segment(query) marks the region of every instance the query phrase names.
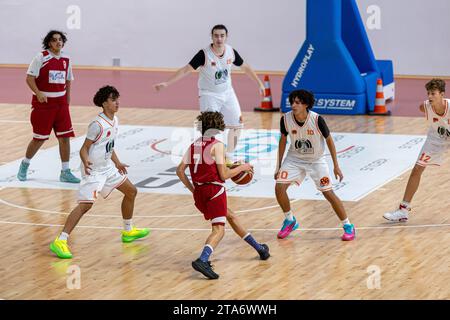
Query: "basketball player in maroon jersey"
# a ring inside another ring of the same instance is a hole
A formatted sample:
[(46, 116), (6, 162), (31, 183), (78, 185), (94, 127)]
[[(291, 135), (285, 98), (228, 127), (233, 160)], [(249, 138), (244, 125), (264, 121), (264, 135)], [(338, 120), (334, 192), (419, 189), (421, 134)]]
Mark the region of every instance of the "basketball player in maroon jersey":
[[(223, 143), (213, 137), (225, 129), (225, 125), (222, 113), (207, 111), (200, 114), (197, 118), (197, 129), (202, 132), (202, 137), (198, 139), (189, 147), (177, 169), (177, 175), (183, 183), (193, 194), (196, 207), (203, 213), (205, 219), (212, 222), (212, 231), (207, 240), (199, 258), (192, 262), (192, 267), (210, 279), (216, 279), (220, 276), (213, 271), (209, 258), (215, 248), (224, 236), (224, 230), (225, 222), (228, 221), (235, 232), (254, 248), (259, 253), (261, 261), (270, 258), (268, 245), (257, 242), (242, 226), (231, 210), (227, 210), (227, 200), (224, 181), (244, 171), (252, 170), (252, 166), (246, 162), (232, 169), (228, 168), (225, 161), (225, 148)], [(192, 182), (188, 179), (185, 171), (189, 166)]]
[(33, 138), (28, 145), (25, 157), (22, 161), (17, 176), (20, 181), (27, 181), (27, 172), (31, 160), (46, 140), (48, 140), (53, 129), (58, 140), (60, 155), (62, 163), (62, 169), (60, 175), (60, 182), (78, 183), (81, 181), (72, 174), (69, 167), (70, 151), (70, 138), (75, 136), (73, 131), (69, 109), (71, 81), (73, 80), (72, 68), (70, 59), (62, 50), (67, 39), (64, 33), (60, 31), (52, 30), (45, 37), (43, 41), (43, 50), (33, 60), (28, 68), (26, 81), (29, 87), (33, 91), (32, 104), (32, 109), (30, 118), (33, 129)]

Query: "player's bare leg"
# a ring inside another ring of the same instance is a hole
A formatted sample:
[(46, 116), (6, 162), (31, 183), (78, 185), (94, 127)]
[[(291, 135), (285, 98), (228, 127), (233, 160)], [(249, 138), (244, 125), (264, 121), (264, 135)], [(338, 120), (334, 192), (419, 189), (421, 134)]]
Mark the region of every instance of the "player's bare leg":
[(324, 197), (329, 201), (333, 209), (341, 221), (347, 219), (347, 215), (344, 208), (342, 201), (338, 198), (334, 192), (335, 191), (329, 190), (331, 191), (327, 191), (323, 192)]
[(26, 152), (26, 158), (31, 159), (32, 159), (37, 152), (42, 146), (46, 140), (42, 140), (32, 139), (28, 145)]
[(64, 225), (63, 230), (60, 234), (50, 245), (50, 250), (56, 254), (59, 258), (64, 259), (72, 259), (72, 254), (68, 245), (67, 242), (70, 234), (78, 223), (83, 215), (92, 207), (93, 203), (79, 203), (72, 211), (69, 215)]
[(135, 200), (135, 199), (137, 195), (137, 188), (131, 183), (129, 179), (126, 179), (126, 181), (120, 185), (117, 189), (118, 190), (124, 194), (123, 201), (122, 199), (121, 207), (122, 215), (123, 219), (132, 219), (133, 215)]
[(421, 165), (416, 164), (413, 169), (410, 175), (405, 191), (403, 199), (403, 201), (410, 203), (412, 200), (414, 195), (418, 189), (420, 182), (422, 173), (424, 172), (425, 168), (424, 166), (419, 166)]
[(342, 224), (344, 229), (344, 233), (341, 238), (342, 240), (346, 241), (350, 241), (355, 238), (356, 232), (353, 224), (351, 224), (349, 220), (342, 202), (336, 195), (333, 190), (323, 192), (324, 197), (329, 201), (333, 209), (339, 218)]
[(205, 276), (210, 279), (215, 279), (219, 278), (219, 275), (213, 271), (212, 266), (209, 260), (210, 255), (213, 253), (214, 249), (222, 239), (224, 235), (224, 225), (220, 224), (212, 225), (212, 231), (206, 240), (205, 245), (203, 249), (199, 258), (192, 262), (192, 267), (197, 271), (201, 273)]
[(124, 230), (122, 232), (122, 241), (127, 243), (146, 236), (150, 233), (149, 229), (145, 228), (137, 228), (133, 226), (132, 221), (133, 214), (134, 210), (135, 199), (137, 195), (137, 188), (133, 185), (129, 179), (126, 179), (117, 189), (124, 194), (124, 196), (121, 205), (121, 209), (123, 220), (123, 226)]
[(68, 162), (70, 159), (70, 138), (68, 137), (60, 137), (62, 138), (58, 138), (59, 146), (59, 151), (62, 163), (63, 162)]
[(278, 203), (283, 211), (285, 218), (282, 226), (277, 236), (279, 239), (283, 239), (287, 237), (290, 233), (298, 228), (298, 224), (291, 210), (290, 202), (289, 198), (287, 194), (287, 190), (291, 183), (276, 183), (275, 188), (275, 192)]
[(68, 137), (60, 137), (59, 139), (58, 137), (59, 147), (59, 151), (62, 164), (62, 168), (60, 176), (60, 181), (62, 182), (75, 183), (80, 183), (80, 179), (74, 176), (71, 171), (69, 167), (70, 153), (70, 138)]
[(422, 174), (426, 167), (416, 164), (413, 169), (409, 177), (407, 185), (405, 191), (404, 195), (403, 200), (400, 204), (397, 210), (390, 212), (385, 213), (383, 216), (387, 220), (395, 222), (406, 222), (409, 217), (409, 213), (411, 210), (411, 206), (410, 204), (414, 196), (418, 189), (420, 182)]
[[(233, 161), (232, 156), (237, 146), (239, 138), (242, 132), (242, 128), (227, 128), (227, 142), (226, 151), (227, 159), (231, 163), (227, 163), (229, 166)], [(241, 125), (243, 122), (242, 116), (240, 116), (239, 121)]]
[(27, 176), (28, 170), (30, 163), (30, 161), (41, 147), (44, 144), (45, 140), (41, 140), (33, 139), (28, 144), (25, 157), (21, 162), (17, 176), (17, 178), (21, 181), (25, 181), (27, 180)]
[(71, 212), (68, 217), (63, 228), (63, 232), (67, 233), (65, 234), (70, 234), (78, 223), (83, 215), (91, 209), (93, 205), (93, 203), (79, 203)]

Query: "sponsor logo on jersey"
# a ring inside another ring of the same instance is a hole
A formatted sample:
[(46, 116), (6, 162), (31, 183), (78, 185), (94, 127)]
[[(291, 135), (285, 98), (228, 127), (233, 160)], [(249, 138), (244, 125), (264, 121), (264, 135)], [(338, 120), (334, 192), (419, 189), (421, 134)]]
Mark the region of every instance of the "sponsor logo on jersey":
[(446, 139), (450, 137), (450, 131), (444, 127), (440, 126), (439, 126), (437, 130), (437, 132), (440, 138), (444, 138)]
[(311, 129), (307, 129), (307, 134), (310, 135), (314, 135), (314, 130)]
[(220, 69), (215, 72), (215, 84), (218, 85), (224, 83), (228, 80), (228, 70), (226, 69)]
[(310, 140), (306, 139), (299, 139), (295, 141), (294, 145), (297, 151), (301, 154), (312, 154), (314, 153), (314, 149)]
[(106, 137), (109, 137), (111, 135), (111, 131), (108, 130), (106, 134)]
[(440, 120), (437, 118), (433, 118), (433, 123), (437, 122)]
[(293, 135), (297, 134), (297, 130), (294, 129), (291, 131)]
[(63, 68), (66, 69), (67, 69), (67, 65), (65, 60), (63, 60)]
[(54, 84), (65, 84), (66, 75), (66, 71), (53, 70), (49, 70), (49, 83)]
[(214, 66), (212, 67), (216, 66), (216, 62), (214, 61), (212, 61), (211, 64), (211, 66)]

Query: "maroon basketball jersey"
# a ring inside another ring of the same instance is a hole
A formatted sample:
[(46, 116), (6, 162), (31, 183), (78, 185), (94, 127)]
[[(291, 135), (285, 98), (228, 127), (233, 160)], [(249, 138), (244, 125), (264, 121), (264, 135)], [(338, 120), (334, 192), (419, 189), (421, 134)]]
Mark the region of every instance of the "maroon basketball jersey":
[[(36, 84), (39, 90), (47, 93), (47, 96), (51, 97), (54, 96), (61, 96), (56, 94), (66, 91), (66, 82), (69, 70), (69, 65), (70, 61), (69, 57), (62, 53), (59, 58), (53, 56), (46, 50), (42, 51), (43, 59), (43, 63), (36, 78)], [(67, 80), (71, 80), (70, 78)]]
[(211, 149), (214, 144), (218, 142), (214, 137), (201, 137), (191, 144), (190, 149), (189, 166), (192, 182), (195, 184), (200, 184), (216, 182), (223, 183), (225, 182), (221, 179), (217, 168), (215, 160), (211, 156)]

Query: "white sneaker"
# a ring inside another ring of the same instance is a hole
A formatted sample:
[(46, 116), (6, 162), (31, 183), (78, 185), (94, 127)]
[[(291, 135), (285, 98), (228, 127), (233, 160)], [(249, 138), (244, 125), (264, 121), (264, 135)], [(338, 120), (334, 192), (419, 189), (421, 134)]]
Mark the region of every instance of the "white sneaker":
[(384, 218), (390, 221), (399, 222), (404, 222), (408, 221), (409, 213), (407, 210), (402, 209), (398, 209), (392, 212), (388, 212), (383, 215)]

